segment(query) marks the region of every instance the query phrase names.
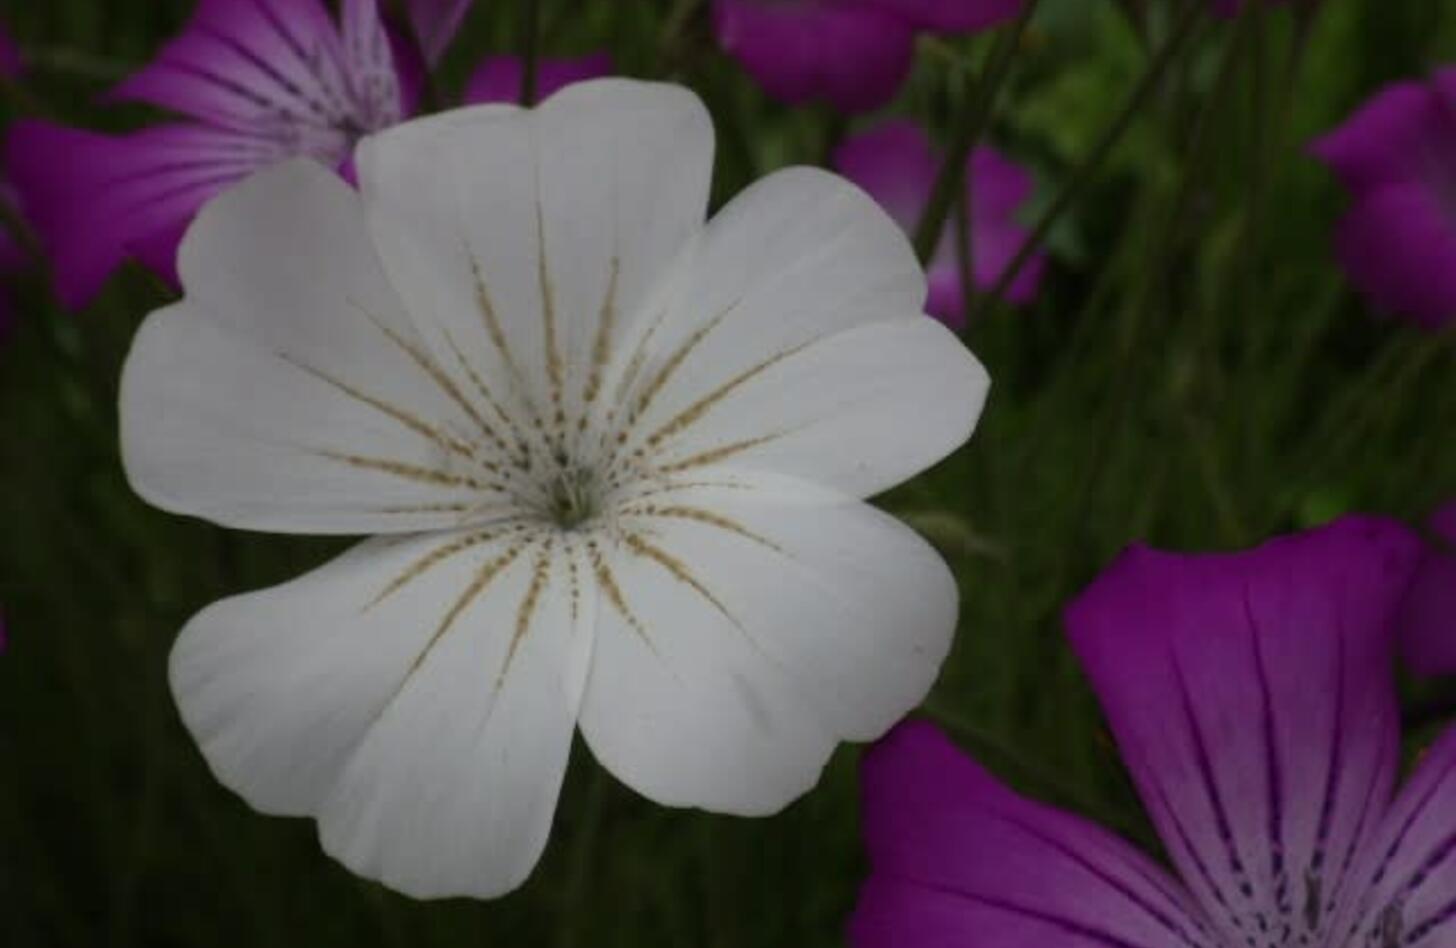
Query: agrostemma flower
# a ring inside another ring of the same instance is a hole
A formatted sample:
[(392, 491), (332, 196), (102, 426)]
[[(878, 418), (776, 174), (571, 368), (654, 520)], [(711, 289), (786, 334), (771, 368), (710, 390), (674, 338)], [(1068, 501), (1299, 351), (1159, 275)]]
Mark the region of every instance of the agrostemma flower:
[(1171, 555), (1138, 547), (1123, 556), (1067, 612), (1069, 635), (1176, 875), (1088, 820), (1018, 796), (963, 754), (929, 724), (907, 723), (870, 754), (864, 768), (865, 829), (873, 867), (852, 922), (852, 943), (861, 948), (972, 945), (988, 948), (1037, 945), (1155, 948), (1427, 948), (1451, 945), (1456, 912), (1456, 728), (1427, 752), (1396, 794), (1401, 746), (1393, 658), (1403, 597), (1420, 555), (1420, 538), (1392, 520), (1355, 517), (1234, 555)]
[(497, 895), (523, 881), (545, 845), (575, 728), (608, 771), (653, 801), (741, 815), (771, 814), (808, 790), (839, 741), (874, 739), (924, 697), (948, 649), (957, 614), (957, 585), (939, 556), (910, 529), (861, 501), (933, 465), (970, 436), (988, 390), (985, 371), (945, 327), (924, 315), (926, 279), (898, 225), (852, 184), (819, 169), (787, 169), (754, 184), (705, 225), (713, 152), (712, 122), (694, 94), (677, 87), (608, 79), (573, 85), (533, 111), (492, 104), (407, 123), (361, 143), (357, 192), (325, 168), (297, 161), (260, 173), (203, 210), (180, 250), (185, 299), (146, 320), (125, 368), (121, 399), (124, 462), (134, 487), (155, 505), (241, 529), (378, 536), (287, 585), (215, 603), (187, 624), (173, 653), (171, 679), (181, 715), (219, 778), (262, 812), (316, 817), (325, 849), (356, 871), (416, 896)]

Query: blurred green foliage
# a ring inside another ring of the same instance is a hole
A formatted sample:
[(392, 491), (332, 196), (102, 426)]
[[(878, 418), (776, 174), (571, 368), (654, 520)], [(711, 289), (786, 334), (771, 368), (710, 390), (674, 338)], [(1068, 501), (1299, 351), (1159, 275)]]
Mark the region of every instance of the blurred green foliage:
[[(956, 648), (926, 710), (1019, 789), (1092, 814), (1151, 846), (1149, 833), (1060, 631), (1059, 608), (1130, 540), (1183, 549), (1232, 548), (1360, 508), (1417, 519), (1456, 490), (1456, 393), (1452, 338), (1424, 336), (1369, 311), (1333, 267), (1328, 236), (1344, 199), (1303, 147), (1382, 83), (1456, 58), (1456, 9), (1441, 3), (1328, 0), (1308, 33), (1283, 9), (1235, 24), (1207, 22), (1050, 237), (1058, 262), (1037, 306), (990, 313), (967, 336), (997, 382), (982, 428), (968, 449), (882, 501), (942, 545), (961, 578), (965, 609)], [(118, 465), (114, 403), (118, 371), (135, 325), (161, 298), (153, 281), (130, 271), (85, 313), (59, 312), (38, 278), (23, 287), (23, 325), (0, 357), (0, 589), (12, 641), (0, 664), (0, 943), (9, 946), (375, 945), (824, 946), (838, 944), (861, 872), (853, 747), (839, 752), (818, 789), (779, 817), (754, 822), (658, 808), (618, 785), (578, 745), (547, 857), (524, 889), (495, 903), (417, 904), (352, 877), (321, 854), (309, 822), (258, 817), (212, 779), (173, 711), (165, 677), (169, 643), (189, 614), (217, 597), (286, 579), (332, 554), (339, 544), (230, 533), (151, 510), (129, 493)], [(1132, 24), (1113, 0), (1046, 0), (1025, 39), (990, 138), (1037, 171), (1044, 209), (1121, 110), (1172, 20), (1172, 0), (1151, 0), (1146, 24)], [(700, 10), (666, 31), (679, 0), (545, 0), (544, 51), (554, 55), (609, 48), (623, 73), (684, 80), (705, 96), (719, 125), (719, 200), (777, 165), (821, 161), (847, 124), (823, 111), (774, 105), (714, 50)], [(187, 17), (188, 0), (0, 0), (0, 15), (32, 54), (27, 93), (4, 106), (107, 128), (136, 122), (138, 113), (97, 110), (94, 95), (145, 59)], [(985, 59), (989, 38), (925, 41), (916, 74), (896, 108), (945, 131), (965, 101), (963, 76)], [(481, 0), (444, 68), (443, 87), (456, 89), (478, 58), (516, 45), (515, 3)]]

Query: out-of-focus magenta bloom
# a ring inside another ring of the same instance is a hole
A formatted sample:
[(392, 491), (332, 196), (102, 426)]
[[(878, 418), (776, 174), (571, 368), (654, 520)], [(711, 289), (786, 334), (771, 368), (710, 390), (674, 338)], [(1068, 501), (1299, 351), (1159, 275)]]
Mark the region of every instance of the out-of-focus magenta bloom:
[[(518, 102), (521, 97), (524, 73), (521, 59), (513, 56), (498, 56), (487, 60), (478, 67), (469, 80), (464, 96), (466, 103)], [(539, 62), (537, 69), (537, 99), (545, 99), (569, 84), (610, 75), (613, 70), (611, 58), (604, 52), (577, 58), (546, 59)]]
[(894, 97), (912, 67), (915, 33), (920, 30), (963, 31), (979, 30), (1013, 16), (1024, 6), (1025, 0), (713, 0), (712, 20), (718, 41), (773, 97), (793, 105), (823, 99), (844, 112), (869, 111), (883, 106)]
[[(870, 193), (909, 232), (913, 232), (927, 204), (942, 161), (926, 133), (912, 122), (896, 120), (849, 139), (837, 151), (832, 160), (836, 169)], [(1033, 177), (987, 146), (975, 150), (966, 172), (972, 271), (977, 288), (993, 288), (1030, 235), (1014, 218), (1033, 193)], [(929, 268), (930, 286), (929, 312), (954, 326), (965, 323), (965, 296), (962, 275), (959, 227), (952, 217)], [(1035, 298), (1045, 267), (1045, 257), (1039, 253), (1028, 262), (1008, 289), (1007, 299), (1022, 305)]]
[(1024, 799), (1006, 788), (927, 724), (904, 724), (869, 755), (864, 766), (864, 825), (873, 868), (851, 923), (856, 948), (1079, 946), (1090, 948), (1438, 947), (1452, 945), (1456, 914), (1456, 728), (1430, 750), (1399, 794), (1393, 793), (1400, 761), (1399, 719), (1393, 671), (1394, 619), (1420, 552), (1420, 539), (1398, 523), (1372, 518), (1347, 519), (1234, 556), (1182, 556), (1135, 548), (1072, 604), (1067, 616), (1072, 642), (1105, 711), (1119, 749), (1178, 877), (1107, 831), (1079, 817)]
[(472, 0), (405, 0), (405, 12), (424, 56), (431, 63), (437, 62), (453, 38), (470, 7)]
[(1352, 194), (1354, 203), (1335, 234), (1337, 253), (1352, 282), (1378, 306), (1409, 318), (1424, 328), (1437, 329), (1456, 321), (1456, 67), (1447, 67), (1425, 82), (1400, 82), (1383, 89), (1344, 124), (1313, 144), (1313, 153), (1331, 167)]
[(143, 102), (177, 113), (181, 120), (122, 136), (106, 136), (39, 121), (18, 122), (8, 138), (6, 155), (12, 178), (52, 260), (60, 296), (70, 306), (84, 305), (129, 255), (174, 281), (176, 246), (196, 210), (212, 196), (256, 170), (290, 156), (309, 156), (348, 173), (355, 143), (361, 136), (397, 123), (413, 109), (419, 75), (382, 25), (376, 0), (344, 0), (338, 24), (320, 0), (203, 0), (183, 34), (166, 46), (152, 64), (114, 89), (110, 99)]
[(1402, 631), (1405, 659), (1417, 673), (1425, 675), (1446, 675), (1456, 673), (1456, 500), (1440, 508), (1431, 518), (1428, 526), (1438, 542), (1448, 544), (1447, 548), (1429, 544), (1409, 591), (1402, 619)]

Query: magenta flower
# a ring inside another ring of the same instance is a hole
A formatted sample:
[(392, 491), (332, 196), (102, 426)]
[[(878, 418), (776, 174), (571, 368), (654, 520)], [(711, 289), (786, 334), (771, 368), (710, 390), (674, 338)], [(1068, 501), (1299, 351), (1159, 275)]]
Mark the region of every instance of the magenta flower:
[(175, 282), (176, 246), (196, 210), (212, 196), (256, 170), (290, 156), (307, 156), (346, 171), (359, 137), (394, 124), (412, 110), (416, 81), (381, 23), (375, 0), (343, 0), (341, 23), (336, 24), (320, 0), (203, 0), (184, 33), (165, 47), (151, 65), (113, 90), (110, 99), (144, 102), (179, 114), (180, 120), (115, 138), (34, 120), (16, 124), (6, 149), (11, 174), (54, 264), (59, 294), (69, 306), (85, 305), (125, 257), (132, 256)]
[[(464, 96), (466, 103), (517, 102), (521, 99), (523, 80), (523, 66), (520, 58), (512, 56), (498, 56), (487, 60), (478, 67), (469, 80)], [(585, 80), (604, 77), (612, 74), (612, 61), (607, 53), (599, 53), (577, 58), (546, 59), (537, 64), (537, 99), (544, 99), (568, 85)]]
[(1456, 673), (1456, 500), (1437, 510), (1427, 525), (1438, 542), (1444, 541), (1450, 548), (1429, 545), (1412, 582), (1402, 617), (1404, 657), (1415, 671), (1424, 675), (1443, 675)]
[(775, 98), (793, 105), (823, 99), (844, 112), (870, 111), (885, 105), (895, 96), (912, 66), (916, 30), (963, 31), (982, 29), (1016, 15), (1026, 0), (714, 0), (712, 18), (718, 42)]
[[(892, 121), (845, 141), (832, 158), (835, 168), (869, 192), (907, 231), (912, 233), (925, 209), (942, 160), (924, 131), (909, 121)], [(1029, 233), (1015, 221), (1015, 214), (1024, 206), (1035, 188), (1031, 176), (989, 147), (977, 148), (968, 165), (967, 187), (973, 279), (982, 290), (993, 288), (1024, 244)], [(954, 327), (964, 324), (966, 308), (957, 225), (954, 219), (948, 224), (929, 268), (930, 288), (928, 311)], [(1013, 303), (1026, 304), (1035, 298), (1045, 267), (1045, 257), (1039, 253), (1022, 269), (1006, 294)]]
[(1072, 643), (1100, 699), (1126, 765), (1181, 881), (1128, 844), (1084, 819), (1019, 797), (958, 751), (929, 724), (904, 724), (869, 755), (864, 767), (865, 829), (873, 867), (851, 924), (857, 948), (1086, 946), (1090, 948), (1433, 948), (1451, 945), (1456, 921), (1456, 728), (1427, 754), (1399, 795), (1392, 794), (1401, 752), (1393, 667), (1394, 617), (1420, 551), (1419, 539), (1397, 523), (1373, 518), (1351, 518), (1236, 555), (1184, 556), (1138, 548), (1124, 555), (1067, 613)]
[(1338, 255), (1352, 282), (1379, 307), (1405, 316), (1426, 329), (1440, 329), (1456, 319), (1456, 67), (1447, 67), (1427, 82), (1400, 82), (1383, 89), (1343, 125), (1313, 144), (1313, 153), (1331, 167), (1352, 194), (1355, 203), (1338, 228), (1335, 240)]

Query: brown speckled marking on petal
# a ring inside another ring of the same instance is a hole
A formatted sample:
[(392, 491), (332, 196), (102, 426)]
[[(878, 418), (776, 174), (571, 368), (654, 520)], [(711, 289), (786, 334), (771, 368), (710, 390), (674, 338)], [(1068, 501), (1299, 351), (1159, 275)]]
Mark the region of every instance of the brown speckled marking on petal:
[(551, 556), (555, 544), (553, 539), (547, 539), (539, 551), (533, 564), (530, 584), (518, 608), (515, 625), (505, 658), (495, 684), (497, 691), (501, 688), (508, 674), (520, 646), (528, 634), (542, 597), (549, 585), (553, 562)]
[(441, 487), (471, 488), (482, 492), (496, 490), (493, 485), (468, 475), (454, 474), (391, 459), (351, 454), (324, 449), (309, 449), (317, 456), (346, 464), (361, 469), (394, 476), (398, 478), (418, 483)]
[(668, 505), (646, 504), (624, 508), (623, 514), (652, 518), (684, 520), (710, 526), (741, 537), (782, 555), (792, 558), (791, 554), (779, 545), (730, 518), (699, 507), (684, 505)]
[(372, 395), (302, 361), (280, 352), (278, 357), (289, 364), (335, 389), (350, 398), (381, 413), (432, 442), (444, 450), (470, 460), (474, 460), (474, 453), (469, 446), (447, 435), (412, 413)]
[(798, 354), (818, 342), (816, 338), (778, 353), (733, 377), (674, 417), (649, 435), (646, 440), (646, 447), (655, 449), (664, 442), (688, 430), (717, 405), (741, 387), (780, 363)]
[(636, 634), (651, 652), (661, 658), (661, 654), (644, 624), (635, 614), (628, 603), (619, 583), (601, 551), (597, 542), (593, 540), (587, 543), (588, 556), (592, 564), (594, 575), (611, 606)]
[(461, 553), (496, 540), (513, 532), (519, 532), (523, 527), (501, 528), (476, 531), (443, 544), (416, 560), (377, 594), (361, 611), (368, 612), (438, 565)]
[(681, 559), (653, 544), (639, 533), (625, 530), (622, 535), (623, 540), (630, 551), (659, 565), (678, 581), (691, 589), (710, 604), (736, 627), (742, 629), (741, 623), (718, 597), (702, 582), (698, 579)]
[(418, 653), (388, 702), (382, 707), (375, 720), (382, 716), (405, 689), (436, 646), (452, 628), (460, 616), (486, 589), (501, 573), (519, 558), (529, 544), (522, 542), (511, 547), (497, 557), (484, 564), (477, 572), (470, 583), (449, 609), (426, 644)]

